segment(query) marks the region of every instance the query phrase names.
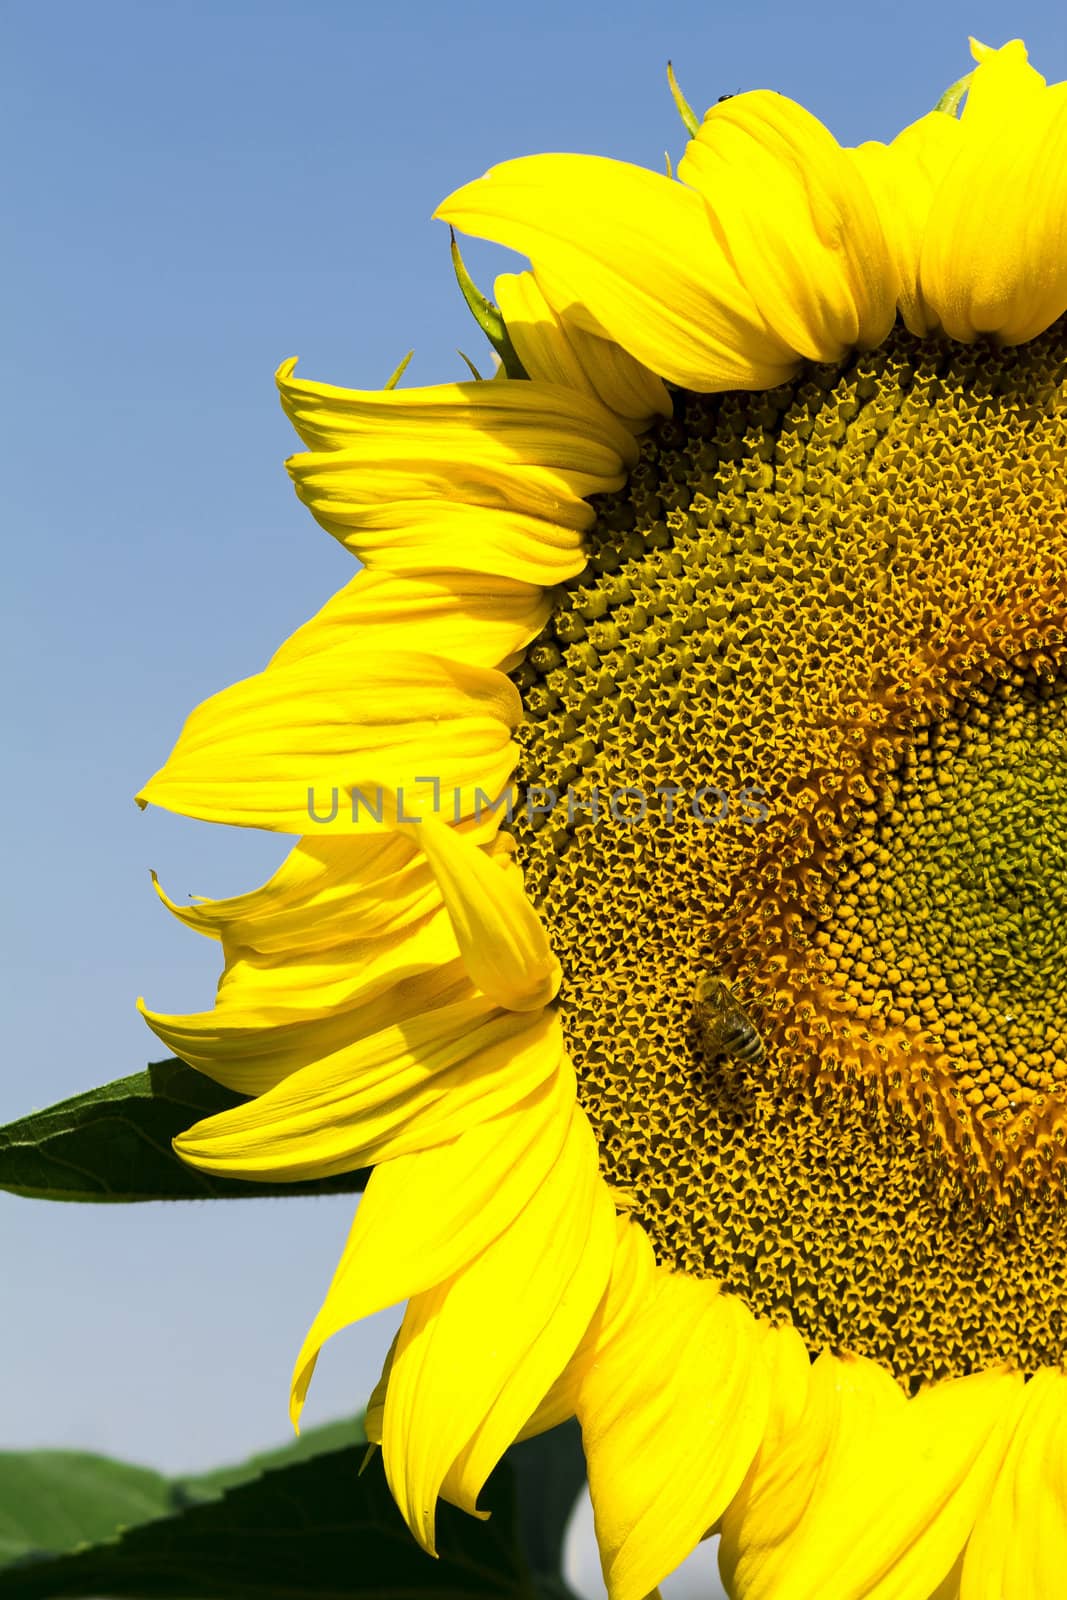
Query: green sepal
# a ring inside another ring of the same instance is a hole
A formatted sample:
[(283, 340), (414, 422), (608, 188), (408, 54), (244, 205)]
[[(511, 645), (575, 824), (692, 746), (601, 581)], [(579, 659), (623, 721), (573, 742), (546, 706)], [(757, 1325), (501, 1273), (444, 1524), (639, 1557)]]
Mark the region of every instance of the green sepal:
[(484, 381), (483, 376), (469, 356), (461, 349), (457, 348), (457, 353), (463, 361), (476, 381), (480, 382)]
[(387, 391), (395, 389), (414, 355), (414, 348), (411, 348), (401, 361), (385, 384), (383, 388)]
[(700, 126), (700, 121), (684, 96), (677, 81), (673, 68), (672, 62), (668, 61), (667, 72), (669, 88), (680, 117), (690, 137), (696, 137)]
[(945, 91), (936, 103), (933, 110), (945, 112), (954, 117), (958, 117), (961, 104), (971, 84), (975, 69), (973, 69), (958, 80)]
[(246, 1103), (246, 1098), (220, 1086), (178, 1059), (172, 1058), (29, 1115), (0, 1128), (0, 1188), (28, 1198), (58, 1201), (110, 1203), (218, 1198), (250, 1198), (362, 1191), (368, 1175), (364, 1170), (295, 1183), (249, 1182), (208, 1175), (180, 1161), (171, 1148), (171, 1140), (201, 1119)]
[(462, 259), (454, 230), (450, 228), (452, 263), (461, 292), (469, 309), (492, 347), (500, 358), (506, 376), (513, 379), (528, 379), (528, 375), (512, 343), (500, 310), (473, 283)]

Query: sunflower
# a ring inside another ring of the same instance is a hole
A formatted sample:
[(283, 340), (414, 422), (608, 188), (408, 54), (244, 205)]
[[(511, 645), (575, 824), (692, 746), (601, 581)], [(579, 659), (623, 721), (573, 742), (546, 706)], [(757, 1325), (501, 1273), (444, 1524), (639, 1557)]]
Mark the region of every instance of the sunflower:
[(367, 1417), (398, 1505), (430, 1552), (439, 1496), (473, 1512), (486, 1477), (510, 1442), (578, 1415), (611, 1600), (641, 1600), (711, 1531), (728, 1593), (744, 1600), (1030, 1600), (1060, 1595), (1067, 1556), (1067, 978), (1067, 320), (1067, 85), (1047, 87), (1018, 40), (997, 50), (973, 43), (974, 71), (890, 144), (845, 149), (802, 107), (765, 90), (724, 98), (699, 122), (676, 92), (691, 137), (676, 178), (598, 157), (547, 154), (508, 162), (450, 196), (438, 216), (529, 257), (533, 270), (502, 276), (480, 314), (505, 362), (494, 380), (352, 392), (278, 371), (282, 403), (306, 448), (287, 464), (299, 497), (363, 568), (260, 672), (203, 704), (139, 799), (195, 817), (301, 836), (275, 877), (253, 894), (169, 908), (222, 945), (225, 967), (213, 1012), (146, 1017), (177, 1055), (250, 1099), (179, 1137), (180, 1157), (212, 1174), (294, 1180), (374, 1166), (343, 1256), (295, 1367), (294, 1420), (325, 1339), (379, 1307), (408, 1303)]

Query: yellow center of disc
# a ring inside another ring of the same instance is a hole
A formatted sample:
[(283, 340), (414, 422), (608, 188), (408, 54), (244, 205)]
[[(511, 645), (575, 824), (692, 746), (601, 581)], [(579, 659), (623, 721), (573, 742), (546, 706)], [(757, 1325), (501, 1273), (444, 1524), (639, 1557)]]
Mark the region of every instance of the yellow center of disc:
[(588, 570), (563, 591), (552, 622), (515, 674), (527, 705), (521, 794), (514, 825), (528, 884), (568, 973), (559, 1005), (608, 1178), (630, 1194), (663, 1262), (724, 1281), (761, 1314), (789, 1317), (810, 1342), (871, 1354), (912, 1383), (1010, 1358), (1027, 1370), (1067, 1354), (1066, 1164), (1067, 1160), (1067, 581), (1065, 332), (1059, 324), (1039, 340), (1006, 352), (897, 335), (847, 368), (812, 368), (794, 385), (758, 395), (676, 396), (675, 416), (647, 436), (627, 490), (600, 503)]

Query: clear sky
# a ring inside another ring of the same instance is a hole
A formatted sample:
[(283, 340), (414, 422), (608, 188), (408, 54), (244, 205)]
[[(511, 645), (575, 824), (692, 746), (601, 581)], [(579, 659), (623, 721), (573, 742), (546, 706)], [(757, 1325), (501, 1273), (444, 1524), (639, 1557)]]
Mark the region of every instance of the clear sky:
[[(216, 949), (171, 921), (150, 890), (151, 866), (174, 896), (231, 893), (258, 883), (283, 853), (283, 842), (136, 811), (131, 795), (165, 756), (186, 712), (205, 695), (250, 672), (351, 573), (351, 561), (296, 503), (281, 463), (295, 445), (277, 406), (271, 373), (282, 358), (299, 354), (306, 376), (355, 386), (379, 386), (412, 345), (408, 384), (463, 377), (457, 344), (477, 358), (479, 343), (450, 275), (446, 227), (428, 220), (437, 200), (496, 161), (537, 150), (587, 150), (657, 167), (685, 141), (664, 81), (668, 57), (699, 110), (723, 93), (770, 86), (802, 100), (846, 143), (893, 136), (968, 68), (968, 32), (996, 45), (1021, 34), (1049, 79), (1067, 78), (1067, 29), (1061, 0), (903, 0), (836, 4), (574, 0), (522, 4), (160, 0), (8, 0), (3, 19), (7, 335), (5, 527), (6, 837), (8, 1032), (0, 1089), (3, 1121), (164, 1055), (133, 1009), (136, 995), (175, 1012), (211, 1004)], [(344, 1199), (108, 1208), (49, 1207), (0, 1196), (0, 1368), (7, 1376), (0, 1448), (52, 1444), (99, 1448), (170, 1468), (198, 1468), (284, 1438), (288, 1369), (342, 1244), (351, 1208)], [(311, 1421), (361, 1404), (394, 1321), (389, 1313), (326, 1350), (312, 1394)], [(472, 244), (468, 262), (486, 284), (508, 258)]]

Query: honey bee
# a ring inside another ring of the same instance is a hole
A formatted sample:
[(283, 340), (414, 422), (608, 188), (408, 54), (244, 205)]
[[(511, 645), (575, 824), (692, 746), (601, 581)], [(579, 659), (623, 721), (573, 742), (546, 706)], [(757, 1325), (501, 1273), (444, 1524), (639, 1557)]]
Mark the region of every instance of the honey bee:
[(695, 985), (693, 1001), (694, 1022), (701, 1048), (708, 1061), (723, 1055), (755, 1067), (766, 1059), (766, 1050), (756, 1026), (724, 980), (710, 974), (702, 974)]

